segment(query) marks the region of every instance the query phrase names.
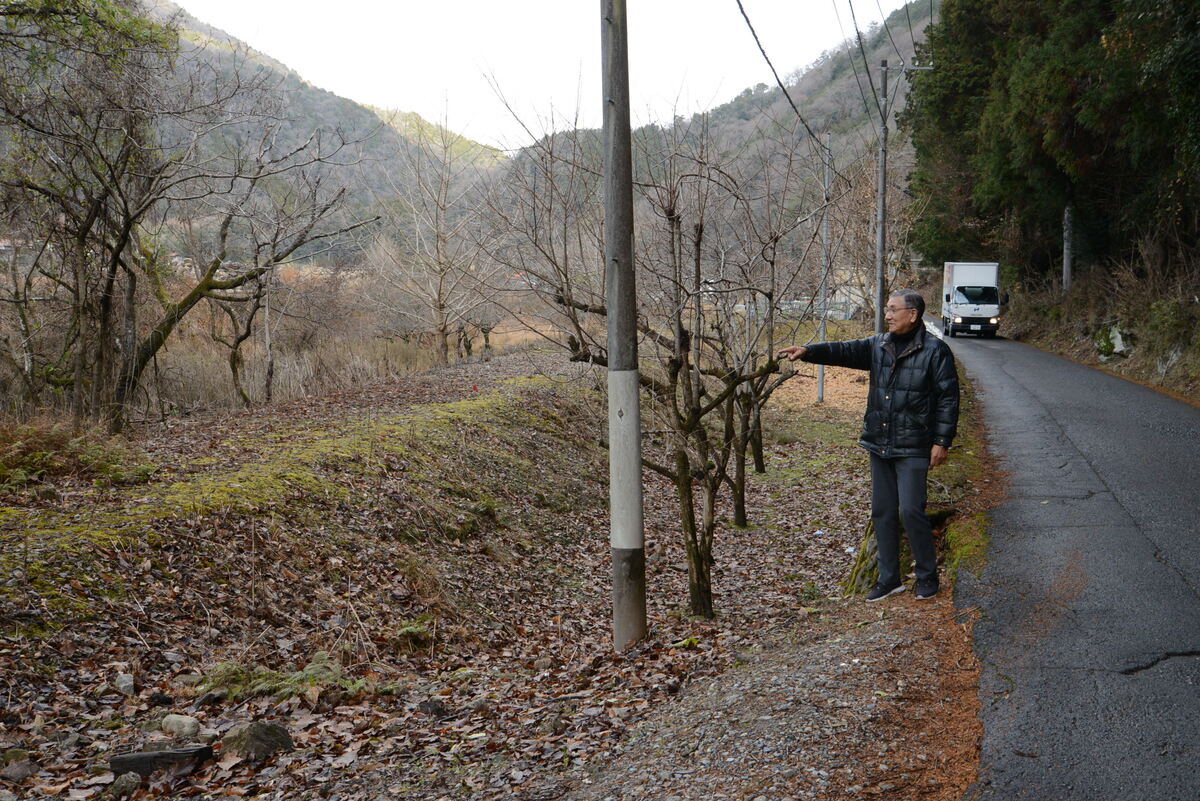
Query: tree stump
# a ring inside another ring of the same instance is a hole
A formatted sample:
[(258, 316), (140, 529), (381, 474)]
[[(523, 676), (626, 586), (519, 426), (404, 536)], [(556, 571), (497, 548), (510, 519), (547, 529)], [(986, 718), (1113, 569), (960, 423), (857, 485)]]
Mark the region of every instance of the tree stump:
[[(873, 520), (868, 522), (861, 545), (847, 577), (842, 583), (841, 587), (845, 596), (861, 595), (869, 591), (878, 580), (877, 548), (874, 533)], [(940, 553), (942, 534), (948, 521), (957, 510), (948, 508), (931, 510), (927, 513), (934, 535), (935, 549)], [(902, 577), (906, 575), (913, 558), (908, 543), (906, 533), (901, 522), (899, 534), (899, 559)]]

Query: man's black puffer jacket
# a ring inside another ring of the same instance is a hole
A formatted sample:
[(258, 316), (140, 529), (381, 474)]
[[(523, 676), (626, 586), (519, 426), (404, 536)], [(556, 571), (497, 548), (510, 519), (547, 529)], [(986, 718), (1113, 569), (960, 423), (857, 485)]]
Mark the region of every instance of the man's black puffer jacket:
[(959, 388), (953, 354), (945, 343), (930, 334), (922, 327), (901, 353), (896, 354), (890, 333), (852, 341), (819, 343), (808, 346), (802, 361), (870, 370), (870, 389), (860, 444), (871, 452), (885, 458), (920, 456), (928, 457), (934, 443), (948, 448), (956, 434), (959, 409)]

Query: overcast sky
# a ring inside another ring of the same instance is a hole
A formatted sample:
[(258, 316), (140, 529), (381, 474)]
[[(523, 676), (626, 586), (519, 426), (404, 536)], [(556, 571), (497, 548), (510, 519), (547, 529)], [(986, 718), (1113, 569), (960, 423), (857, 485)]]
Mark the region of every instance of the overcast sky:
[[(528, 138), (497, 96), (497, 88), (535, 133), (549, 128), (552, 114), (558, 125), (600, 127), (600, 0), (337, 0), (175, 0), (194, 16), (227, 32), (294, 69), (312, 84), (362, 103), (420, 113), (476, 140), (507, 148), (523, 146)], [(632, 110), (636, 124), (671, 118), (672, 112), (687, 115), (723, 103), (750, 85), (775, 82), (733, 0), (628, 0)], [(854, 33), (849, 0), (742, 0), (744, 7), (781, 76), (807, 65)], [(902, 5), (901, 0), (857, 0), (853, 5), (861, 29)], [(892, 32), (897, 41), (910, 39), (907, 25)]]

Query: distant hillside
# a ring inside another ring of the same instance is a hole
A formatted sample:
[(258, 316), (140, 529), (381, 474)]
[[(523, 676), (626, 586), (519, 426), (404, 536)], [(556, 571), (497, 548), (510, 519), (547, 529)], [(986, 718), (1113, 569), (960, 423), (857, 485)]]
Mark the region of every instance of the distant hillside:
[(425, 119), (415, 112), (379, 108), (368, 105), (367, 108), (377, 115), (378, 119), (395, 131), (404, 139), (410, 142), (422, 141), (440, 143), (444, 136), (449, 140), (452, 155), (470, 160), (478, 166), (487, 168), (505, 163), (509, 157), (504, 151), (476, 142)]
[[(913, 63), (914, 41), (922, 42), (936, 3), (916, 0), (890, 14), (884, 26), (875, 25), (863, 32), (861, 48), (848, 27), (849, 40), (823, 53), (814, 63), (787, 76), (788, 90), (814, 132), (832, 131), (835, 160), (843, 164), (873, 147), (879, 120), (872, 80), (878, 85), (880, 60), (888, 59), (890, 68)], [(223, 31), (196, 18), (169, 0), (155, 0), (154, 17), (172, 20), (180, 27), (185, 46), (204, 47), (228, 68), (252, 66), (278, 78), (289, 119), (289, 138), (299, 143), (315, 129), (338, 127), (352, 137), (365, 139), (361, 146), (364, 162), (387, 164), (419, 138), (439, 138), (443, 128), (413, 112), (365, 106), (312, 85), (294, 70)], [(793, 120), (795, 115), (775, 84), (759, 83), (707, 112), (711, 129), (734, 141), (750, 141), (766, 119)], [(503, 164), (508, 158), (503, 152), (453, 133), (459, 153), (479, 157), (479, 166), (487, 168)], [(891, 120), (906, 104), (909, 82), (899, 71), (889, 72), (889, 104)], [(371, 174), (382, 171), (364, 170), (360, 180), (373, 184)], [(871, 68), (868, 78), (864, 63)]]
[[(263, 78), (277, 85), (285, 121), (278, 144), (285, 147), (299, 145), (318, 129), (338, 130), (355, 143), (356, 154), (363, 165), (378, 165), (379, 169), (355, 170), (354, 187), (386, 194), (391, 186), (389, 166), (423, 135), (427, 138), (443, 129), (412, 112), (374, 109), (314, 86), (293, 69), (220, 29), (203, 22), (169, 0), (150, 0), (151, 16), (162, 21), (170, 21), (179, 28), (184, 64), (199, 50), (222, 71)], [(453, 133), (462, 151), (481, 154), (484, 166), (500, 163), (506, 158), (501, 152)], [(361, 207), (369, 204), (370, 193), (354, 192), (355, 202)]]
[[(942, 1), (914, 0), (891, 14), (884, 25), (873, 25), (862, 33), (861, 46), (854, 37), (853, 27), (845, 30), (851, 38), (820, 55), (812, 64), (784, 75), (784, 83), (810, 128), (819, 136), (830, 131), (835, 162), (839, 169), (868, 155), (878, 146), (879, 111), (876, 105), (881, 60), (888, 60), (888, 107), (893, 166), (911, 167), (912, 157), (907, 132), (898, 132), (897, 117), (906, 107), (910, 83), (899, 67), (914, 66), (915, 45), (926, 41), (926, 29)], [(706, 116), (708, 130), (715, 140), (730, 143), (741, 153), (772, 129), (771, 120), (790, 126), (796, 123), (795, 113), (775, 83), (761, 83), (745, 89), (730, 100), (681, 122), (690, 127)], [(598, 128), (576, 131), (577, 138), (587, 143), (588, 148), (599, 149), (601, 133)], [(662, 126), (651, 124), (635, 130), (634, 137), (657, 137)], [(771, 54), (778, 68), (784, 54)], [(863, 64), (870, 66), (869, 78)]]
[[(785, 80), (789, 93), (813, 131), (819, 134), (831, 131), (836, 161), (843, 163), (876, 143), (880, 114), (875, 106), (879, 83), (879, 65), (885, 58), (889, 64), (889, 119), (894, 129), (895, 116), (906, 106), (909, 83), (895, 68), (904, 65), (913, 66), (914, 42), (924, 42), (934, 5), (924, 0), (914, 0), (890, 15), (884, 25), (876, 25), (863, 32), (861, 50), (851, 27), (846, 29), (849, 40), (825, 52), (812, 64), (787, 76)], [(760, 83), (708, 112), (710, 127), (728, 134), (744, 131), (746, 137), (752, 137), (754, 129), (765, 119), (794, 120), (795, 114), (775, 84)], [(864, 71), (864, 53), (870, 76)], [(772, 54), (774, 62), (780, 61), (780, 54)]]
[[(359, 167), (349, 179), (352, 199), (343, 213), (359, 218), (373, 214), (377, 204), (394, 194), (399, 173), (394, 167), (420, 139), (437, 141), (446, 133), (452, 134), (452, 151), (487, 171), (510, 162), (507, 154), (444, 129), (412, 112), (368, 107), (312, 85), (293, 69), (193, 16), (168, 0), (158, 0), (153, 16), (172, 21), (179, 27), (186, 55), (204, 47), (205, 57), (216, 61), (219, 69), (267, 78), (279, 86), (286, 123), (279, 143), (296, 145), (307, 139), (316, 129), (336, 129), (358, 142), (355, 147)], [(870, 80), (878, 82), (880, 61), (887, 58), (891, 67), (913, 63), (914, 41), (921, 42), (933, 8), (927, 0), (916, 0), (888, 17), (886, 27), (877, 25), (862, 33), (862, 46), (853, 38), (822, 54), (814, 63), (787, 76), (789, 92), (815, 133), (832, 132), (835, 162), (841, 168), (874, 151), (879, 117)], [(750, 146), (771, 127), (763, 123), (775, 119), (791, 126), (796, 117), (777, 86), (763, 83), (747, 89), (707, 113), (709, 130), (723, 141)], [(892, 123), (907, 101), (908, 81), (898, 70), (889, 72), (889, 109)], [(599, 130), (579, 131), (579, 135), (599, 146)], [(908, 140), (893, 139), (894, 151), (901, 159)], [(870, 65), (870, 79), (863, 64)], [(654, 125), (642, 132), (653, 133)]]

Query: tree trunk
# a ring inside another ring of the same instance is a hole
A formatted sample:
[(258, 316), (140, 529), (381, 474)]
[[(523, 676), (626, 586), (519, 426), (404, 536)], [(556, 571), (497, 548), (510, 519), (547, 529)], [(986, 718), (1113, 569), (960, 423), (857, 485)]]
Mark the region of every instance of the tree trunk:
[(688, 561), (689, 583), (689, 609), (692, 614), (710, 619), (715, 616), (712, 597), (711, 576), (711, 554), (704, 554), (701, 535), (695, 514), (695, 502), (688, 456), (683, 449), (676, 449), (676, 485), (679, 502), (681, 527)]
[(441, 327), (435, 334), (437, 350), (437, 363), (442, 366), (448, 365), (450, 348), (449, 345), (449, 331)]
[(748, 526), (748, 519), (746, 511), (746, 476), (747, 454), (751, 431), (751, 417), (749, 397), (739, 392), (736, 396), (738, 418), (734, 441), (734, 475), (733, 479), (734, 525), (742, 529)]
[(702, 501), (702, 513), (696, 558), (692, 560), (695, 565), (695, 570), (689, 572), (689, 593), (692, 605), (692, 613), (711, 620), (716, 617), (715, 607), (713, 601), (711, 572), (715, 562), (712, 552), (712, 548), (716, 525), (715, 504), (720, 482), (705, 483)]
[(73, 270), (75, 285), (72, 314), (76, 335), (72, 387), (72, 428), (78, 432), (83, 426), (86, 409), (85, 380), (87, 354), (90, 346), (88, 339), (86, 286), (82, 260), (87, 257), (83, 243), (78, 243), (75, 256), (77, 260)]
[[(124, 325), (120, 342), (121, 364), (120, 376), (124, 377), (129, 374), (137, 354), (136, 332), (137, 328), (136, 313), (136, 274), (130, 270), (126, 270), (127, 281), (124, 298)], [(132, 402), (132, 390), (127, 397), (123, 397), (121, 401), (108, 404), (104, 411), (105, 420), (109, 429), (115, 431), (123, 429), (127, 415), (127, 404)]]
[(490, 341), (490, 334), (492, 329), (489, 327), (481, 327), (481, 331), (483, 339), (483, 361), (490, 361), (493, 351)]
[(873, 522), (869, 520), (864, 535), (854, 562), (847, 577), (841, 585), (845, 595), (858, 595), (869, 591), (876, 582), (878, 578), (877, 549), (874, 535)]
[[(112, 404), (118, 411), (124, 410), (137, 388), (142, 374), (183, 317), (198, 303), (213, 286), (211, 273), (200, 281), (180, 302), (170, 305), (154, 328), (141, 340), (129, 365), (124, 366), (114, 388)], [(120, 433), (124, 426), (124, 413), (111, 416), (109, 428), (111, 433)], [(251, 280), (257, 276), (250, 275), (245, 280)]]
[(714, 619), (716, 615), (713, 603), (711, 577), (711, 567), (707, 560), (700, 556), (695, 554), (689, 548), (689, 600), (690, 612), (694, 615), (708, 619)]
[[(843, 592), (848, 595), (861, 594), (871, 589), (878, 579), (877, 548), (872, 521), (868, 521), (862, 542), (849, 574), (842, 584)], [(899, 557), (901, 577), (907, 574), (912, 557), (902, 522), (899, 526)], [(927, 512), (935, 535), (935, 544), (938, 539), (938, 533), (943, 529), (956, 510), (943, 508)]]
[(77, 431), (82, 428), (85, 411), (84, 378), (87, 343), (83, 328), (83, 319), (80, 313), (79, 320), (79, 335), (73, 367), (72, 392), (72, 428)]
[(761, 403), (753, 402), (752, 423), (750, 433), (750, 440), (753, 456), (755, 473), (766, 474), (766, 470), (763, 439), (763, 432), (761, 416)]
[(122, 410), (114, 408), (105, 402), (112, 372), (113, 302), (117, 273), (117, 265), (111, 262), (106, 268), (100, 300), (98, 319), (98, 330), (93, 367), (90, 405), (93, 418), (97, 420), (108, 420), (111, 428), (115, 418), (122, 415)]
[(250, 408), (253, 404), (248, 394), (245, 390), (241, 378), (241, 368), (243, 367), (244, 361), (240, 351), (240, 342), (238, 342), (231, 348), (228, 360), (229, 367), (231, 372), (232, 382), (244, 408)]
[(264, 290), (264, 340), (267, 362), (265, 376), (264, 396), (265, 402), (268, 406), (273, 402), (273, 383), (275, 368), (275, 355), (271, 333), (270, 280), (267, 280)]

